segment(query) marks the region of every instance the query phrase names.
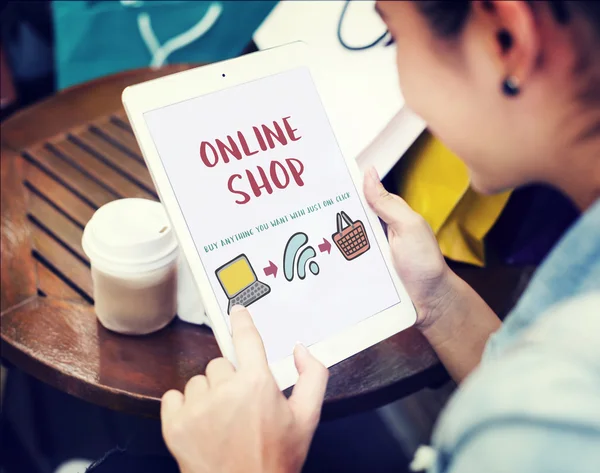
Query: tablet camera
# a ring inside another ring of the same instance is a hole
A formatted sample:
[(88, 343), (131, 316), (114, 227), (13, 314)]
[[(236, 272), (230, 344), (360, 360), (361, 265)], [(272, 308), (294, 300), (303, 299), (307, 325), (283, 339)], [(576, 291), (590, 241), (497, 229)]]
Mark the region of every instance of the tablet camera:
[(225, 77), (226, 76), (225, 73), (222, 73), (222, 77)]

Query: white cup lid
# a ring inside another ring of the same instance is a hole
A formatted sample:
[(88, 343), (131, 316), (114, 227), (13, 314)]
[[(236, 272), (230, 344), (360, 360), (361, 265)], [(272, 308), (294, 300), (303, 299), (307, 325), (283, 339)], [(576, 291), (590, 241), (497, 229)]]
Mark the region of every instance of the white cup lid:
[(113, 201), (103, 206), (96, 211), (84, 229), (82, 244), (84, 251), (94, 265), (104, 270), (121, 272), (148, 271), (168, 264), (175, 259), (178, 253), (177, 242), (164, 208), (159, 202), (138, 198), (128, 198)]

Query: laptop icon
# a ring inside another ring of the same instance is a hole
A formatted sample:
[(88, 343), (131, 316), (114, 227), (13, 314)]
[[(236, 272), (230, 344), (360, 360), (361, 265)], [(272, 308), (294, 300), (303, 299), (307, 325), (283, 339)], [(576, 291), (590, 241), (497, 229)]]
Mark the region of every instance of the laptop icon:
[(233, 306), (238, 304), (246, 307), (255, 302), (269, 293), (271, 289), (268, 285), (259, 281), (247, 257), (243, 253), (216, 270), (215, 273), (220, 284), (229, 299), (227, 314), (229, 314)]

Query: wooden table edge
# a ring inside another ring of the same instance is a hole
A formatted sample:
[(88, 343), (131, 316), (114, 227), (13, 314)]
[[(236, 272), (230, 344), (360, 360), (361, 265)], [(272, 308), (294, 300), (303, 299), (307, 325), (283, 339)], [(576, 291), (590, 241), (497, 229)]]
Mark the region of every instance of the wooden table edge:
[[(73, 373), (68, 373), (57, 367), (49, 365), (41, 359), (32, 354), (30, 350), (10, 338), (3, 331), (0, 335), (0, 349), (1, 357), (28, 374), (35, 373), (35, 378), (60, 390), (85, 401), (111, 409), (144, 416), (158, 417), (160, 408), (160, 400), (151, 396), (137, 394), (98, 383), (93, 383), (83, 377)], [(28, 305), (36, 303), (41, 297), (35, 296), (2, 314), (22, 310)]]

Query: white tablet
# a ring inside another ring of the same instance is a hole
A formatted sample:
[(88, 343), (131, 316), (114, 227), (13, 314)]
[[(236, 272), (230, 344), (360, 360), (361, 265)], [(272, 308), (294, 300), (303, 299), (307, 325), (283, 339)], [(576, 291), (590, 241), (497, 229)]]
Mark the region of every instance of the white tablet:
[(414, 308), (392, 265), (389, 247), (380, 223), (363, 198), (362, 177), (354, 161), (344, 159), (319, 94), (317, 70), (311, 70), (309, 47), (302, 43), (292, 44), (189, 70), (126, 88), (123, 94), (123, 102), (136, 137), (198, 287), (222, 354), (236, 364), (229, 326), (229, 311), (234, 304), (247, 306), (262, 337), (272, 371), (282, 390), (298, 379), (292, 355), (295, 344), (301, 342), (328, 367), (412, 325), (417, 320)]

